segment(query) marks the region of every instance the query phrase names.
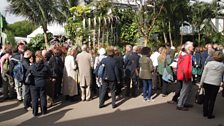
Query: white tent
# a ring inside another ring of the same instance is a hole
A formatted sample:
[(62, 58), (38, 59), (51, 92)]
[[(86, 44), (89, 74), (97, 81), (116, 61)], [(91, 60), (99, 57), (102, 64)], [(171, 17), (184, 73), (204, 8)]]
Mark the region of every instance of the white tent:
[[(54, 24), (50, 24), (47, 26), (48, 32), (52, 33), (54, 35), (65, 35), (65, 30), (63, 25), (58, 25), (60, 24), (52, 23)], [(38, 27), (38, 28), (34, 30), (31, 34), (27, 35), (27, 41), (29, 44), (30, 39), (34, 37), (39, 34), (42, 34), (43, 32), (43, 30), (41, 26)]]

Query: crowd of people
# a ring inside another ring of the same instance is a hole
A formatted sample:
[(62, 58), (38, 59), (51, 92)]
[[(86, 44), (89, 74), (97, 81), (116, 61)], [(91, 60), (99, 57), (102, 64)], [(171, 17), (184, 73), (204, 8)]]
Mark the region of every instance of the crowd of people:
[[(136, 97), (140, 95), (142, 90), (143, 101), (152, 102), (155, 100), (152, 96), (154, 91), (159, 91), (165, 98), (169, 93), (170, 83), (175, 83), (176, 87), (175, 94), (169, 103), (173, 104), (176, 103), (176, 110), (185, 111), (194, 106), (190, 99), (191, 99), (193, 85), (198, 83), (200, 88), (205, 89), (205, 97), (203, 107), (203, 116), (209, 119), (214, 118), (213, 111), (217, 94), (223, 81), (224, 63), (224, 49), (222, 45), (212, 44), (208, 44), (204, 47), (194, 47), (193, 43), (189, 41), (175, 49), (167, 44), (159, 49), (154, 48), (126, 45), (124, 53), (117, 47), (109, 46), (106, 48), (101, 47), (97, 51), (84, 44), (80, 47), (72, 47), (66, 48), (58, 45), (54, 45), (48, 49), (40, 50), (33, 52), (28, 49), (25, 41), (19, 41), (15, 50), (11, 45), (4, 45), (1, 50), (1, 82), (3, 90), (3, 97), (1, 101), (12, 99), (16, 97), (18, 101), (23, 101), (25, 110), (32, 107), (34, 117), (39, 115), (38, 108), (40, 102), (41, 114), (47, 114), (47, 108), (55, 102), (60, 96), (64, 96), (65, 100), (74, 101), (88, 101), (92, 100), (93, 96), (99, 96), (99, 108), (105, 107), (104, 103), (107, 99), (110, 91), (112, 102), (112, 108), (117, 108), (116, 96), (123, 97)], [(224, 95), (223, 89), (222, 94)]]

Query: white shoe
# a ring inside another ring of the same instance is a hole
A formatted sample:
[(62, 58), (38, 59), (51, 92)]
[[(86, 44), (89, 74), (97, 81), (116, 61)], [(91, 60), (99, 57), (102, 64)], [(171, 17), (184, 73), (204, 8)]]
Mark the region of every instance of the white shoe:
[(146, 102), (153, 102), (156, 101), (151, 98), (146, 100), (148, 101)]

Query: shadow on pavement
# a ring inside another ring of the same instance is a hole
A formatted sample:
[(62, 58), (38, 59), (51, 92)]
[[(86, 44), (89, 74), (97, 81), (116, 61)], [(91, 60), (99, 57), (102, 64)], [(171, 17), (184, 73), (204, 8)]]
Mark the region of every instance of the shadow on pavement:
[(0, 107), (0, 112), (10, 109), (14, 108), (20, 105), (22, 103), (18, 102), (16, 102), (14, 103), (9, 105), (1, 106)]
[(26, 113), (26, 112), (23, 108), (19, 108), (21, 109), (18, 109), (7, 112), (0, 114), (0, 122), (9, 120), (14, 118), (18, 118), (17, 117), (22, 115)]
[(39, 126), (43, 125), (41, 126), (51, 126), (55, 125), (55, 123), (59, 120), (64, 117), (64, 115), (69, 111), (73, 109), (65, 109), (67, 110), (63, 110), (59, 112), (51, 114), (51, 115), (44, 116), (34, 117), (27, 121), (23, 122), (24, 123), (17, 125), (20, 126), (35, 126), (35, 125)]
[[(164, 104), (159, 104), (145, 107), (132, 109), (128, 110), (120, 110), (119, 108), (114, 111), (114, 112), (106, 114), (98, 115), (95, 116), (78, 119), (71, 120), (67, 121), (62, 121), (58, 122), (56, 121), (63, 117), (68, 110), (64, 110), (60, 112), (41, 118), (35, 119), (37, 118), (34, 118), (23, 123), (19, 125), (22, 126), (30, 126), (32, 123), (32, 126), (37, 126), (42, 125), (39, 123), (41, 123), (48, 126), (79, 126), (110, 126), (220, 126), (224, 125), (224, 110), (222, 106), (223, 105), (220, 105), (215, 108), (215, 112), (216, 118), (212, 120), (208, 120), (208, 119), (202, 116), (202, 111), (200, 111), (202, 107), (202, 106), (197, 105), (189, 111), (185, 112), (176, 110), (175, 108), (176, 106), (171, 104), (163, 103)], [(222, 100), (221, 102), (216, 104), (222, 104), (224, 103)]]

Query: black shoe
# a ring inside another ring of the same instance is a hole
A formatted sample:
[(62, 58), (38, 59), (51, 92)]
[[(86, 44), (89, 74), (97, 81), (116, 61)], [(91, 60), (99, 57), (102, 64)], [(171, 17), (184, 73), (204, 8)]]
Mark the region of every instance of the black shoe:
[(216, 117), (213, 115), (211, 116), (206, 117), (209, 119), (214, 119)]
[(87, 102), (92, 100), (91, 99), (90, 97), (90, 99), (86, 99)]
[(192, 108), (194, 106), (191, 104), (187, 104), (183, 106), (186, 108)]
[(100, 105), (99, 108), (101, 108), (105, 107), (105, 105)]
[(47, 112), (43, 112), (40, 114), (45, 115), (47, 114)]
[(176, 102), (174, 101), (167, 101), (167, 103), (172, 104), (176, 104)]
[(113, 105), (112, 107), (114, 110), (117, 106), (118, 105)]
[(3, 102), (7, 100), (7, 98), (2, 98), (1, 97), (0, 102)]
[(207, 114), (203, 114), (203, 117), (207, 117)]
[(177, 110), (186, 111), (188, 111), (188, 108), (182, 107), (176, 107)]

